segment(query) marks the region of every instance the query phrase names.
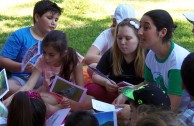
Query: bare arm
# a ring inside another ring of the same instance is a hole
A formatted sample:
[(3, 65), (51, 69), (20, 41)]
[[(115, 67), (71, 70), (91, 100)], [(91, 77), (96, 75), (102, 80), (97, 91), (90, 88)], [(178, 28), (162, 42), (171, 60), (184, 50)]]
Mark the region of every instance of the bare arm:
[(1, 62), (0, 66), (1, 68), (5, 68), (9, 71), (11, 71), (20, 72), (21, 70), (21, 63), (16, 62), (8, 58), (1, 56), (0, 57), (0, 64)]
[(182, 99), (182, 96), (180, 96), (168, 94), (168, 95), (170, 99), (171, 105), (171, 109), (174, 113), (178, 108)]
[(98, 63), (101, 57), (100, 54), (100, 50), (96, 47), (92, 45), (88, 51), (85, 57), (85, 59), (84, 59), (86, 64), (88, 65), (92, 63)]
[[(8, 58), (1, 56), (0, 57), (0, 61), (1, 65), (0, 63), (0, 68), (4, 68), (9, 71), (12, 72), (12, 71), (15, 72), (21, 72), (21, 70), (22, 64), (18, 62), (16, 62)], [(28, 63), (24, 71), (30, 73), (32, 72), (32, 70), (34, 67), (32, 63)]]
[(119, 87), (118, 86), (114, 81), (111, 82), (107, 79), (103, 77), (101, 77), (101, 76), (94, 73), (93, 72), (92, 78), (93, 82), (100, 85), (105, 87), (105, 89), (109, 92), (117, 92)]
[(76, 67), (74, 71), (73, 72), (75, 79), (75, 83), (78, 85), (83, 87), (84, 79), (83, 78), (83, 74), (82, 65), (80, 62)]
[(16, 93), (20, 91), (25, 91), (32, 90), (35, 86), (40, 75), (40, 72), (35, 68), (33, 71), (33, 72), (26, 84), (23, 86), (15, 93), (9, 97), (5, 100), (3, 102), (7, 107), (10, 103), (13, 97)]
[(105, 87), (105, 82), (106, 84), (107, 79), (100, 76), (100, 75), (93, 73), (92, 78), (93, 82)]

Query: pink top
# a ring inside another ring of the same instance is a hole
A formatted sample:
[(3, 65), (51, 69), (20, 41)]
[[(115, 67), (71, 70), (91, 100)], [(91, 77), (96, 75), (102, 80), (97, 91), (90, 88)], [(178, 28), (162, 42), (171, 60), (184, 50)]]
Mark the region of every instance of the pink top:
[(42, 56), (40, 56), (40, 57), (37, 61), (35, 65), (35, 69), (36, 67), (41, 73), (44, 79), (44, 80), (43, 84), (47, 84), (44, 86), (49, 86), (52, 82), (56, 74), (57, 75), (58, 75), (61, 69), (61, 66), (57, 67), (51, 66), (49, 65), (44, 61)]
[[(41, 55), (37, 61), (35, 65), (35, 69), (36, 68), (41, 72), (43, 79), (44, 77), (44, 81), (43, 83), (45, 87), (46, 85), (47, 89), (49, 85), (50, 86), (53, 80), (56, 75), (59, 75), (60, 69), (61, 71), (61, 66), (57, 67), (51, 66), (46, 63), (43, 58), (42, 55)], [(70, 79), (69, 81), (73, 83), (75, 83), (75, 80), (73, 74), (71, 74)], [(82, 63), (82, 60), (84, 59), (80, 58), (79, 53), (77, 53), (79, 62), (78, 61), (78, 65), (81, 61)]]

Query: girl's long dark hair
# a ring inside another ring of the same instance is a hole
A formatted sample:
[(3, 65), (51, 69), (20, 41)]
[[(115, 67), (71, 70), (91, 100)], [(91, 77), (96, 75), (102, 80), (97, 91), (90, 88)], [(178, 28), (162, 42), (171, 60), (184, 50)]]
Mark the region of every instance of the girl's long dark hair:
[(71, 74), (77, 65), (78, 61), (78, 58), (76, 52), (73, 48), (69, 47), (68, 46), (68, 51), (66, 56), (65, 56), (63, 60), (64, 62), (63, 61), (63, 66), (60, 72), (60, 76), (66, 79), (66, 80), (70, 80)]
[[(52, 46), (55, 50), (61, 54), (62, 60), (62, 67), (60, 73), (59, 72), (60, 77), (61, 77), (69, 81), (71, 76), (71, 74), (75, 68), (78, 62), (78, 58), (76, 52), (73, 48), (69, 47), (68, 46), (68, 41), (65, 33), (61, 31), (57, 30), (52, 30), (54, 31), (49, 32), (45, 37), (42, 42), (42, 48), (44, 49), (45, 47)], [(65, 56), (64, 57), (64, 52), (67, 52)]]

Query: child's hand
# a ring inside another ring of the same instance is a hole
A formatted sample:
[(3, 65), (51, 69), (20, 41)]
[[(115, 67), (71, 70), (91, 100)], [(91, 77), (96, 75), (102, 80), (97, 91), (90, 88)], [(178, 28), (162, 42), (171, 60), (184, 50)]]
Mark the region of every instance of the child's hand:
[(63, 97), (62, 101), (59, 103), (65, 108), (70, 108), (71, 103), (69, 99), (65, 97)]
[(116, 105), (115, 107), (122, 108), (123, 108), (123, 109), (117, 112), (117, 117), (120, 119), (125, 120), (129, 120), (131, 115), (131, 110), (130, 105), (124, 104), (120, 105)]
[(13, 95), (11, 95), (11, 96), (4, 100), (2, 103), (7, 107), (9, 106), (13, 97)]
[(119, 95), (124, 87), (119, 87), (118, 90)]
[(129, 99), (127, 97), (122, 94), (120, 94), (113, 102), (112, 104), (115, 104), (113, 105), (118, 104), (123, 104)]
[(30, 73), (32, 73), (32, 71), (34, 67), (35, 66), (31, 63), (28, 63), (25, 69), (25, 72)]
[(118, 90), (118, 86), (113, 80), (112, 83), (108, 80), (105, 82), (105, 87), (108, 92), (117, 92)]

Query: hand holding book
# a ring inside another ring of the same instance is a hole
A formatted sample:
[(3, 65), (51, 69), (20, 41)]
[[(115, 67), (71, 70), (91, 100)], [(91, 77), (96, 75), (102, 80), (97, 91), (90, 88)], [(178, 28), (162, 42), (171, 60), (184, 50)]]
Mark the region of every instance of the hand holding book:
[(115, 81), (113, 81), (105, 75), (99, 71), (99, 70), (88, 65), (88, 68), (92, 70), (93, 72), (106, 79), (109, 80), (110, 83), (115, 84), (113, 82)]
[(28, 73), (32, 73), (32, 71), (34, 67), (33, 63), (29, 62), (28, 62), (26, 66), (24, 71)]
[(105, 83), (105, 87), (108, 92), (117, 92), (118, 88), (119, 88), (117, 84), (113, 81), (110, 82), (108, 79)]

